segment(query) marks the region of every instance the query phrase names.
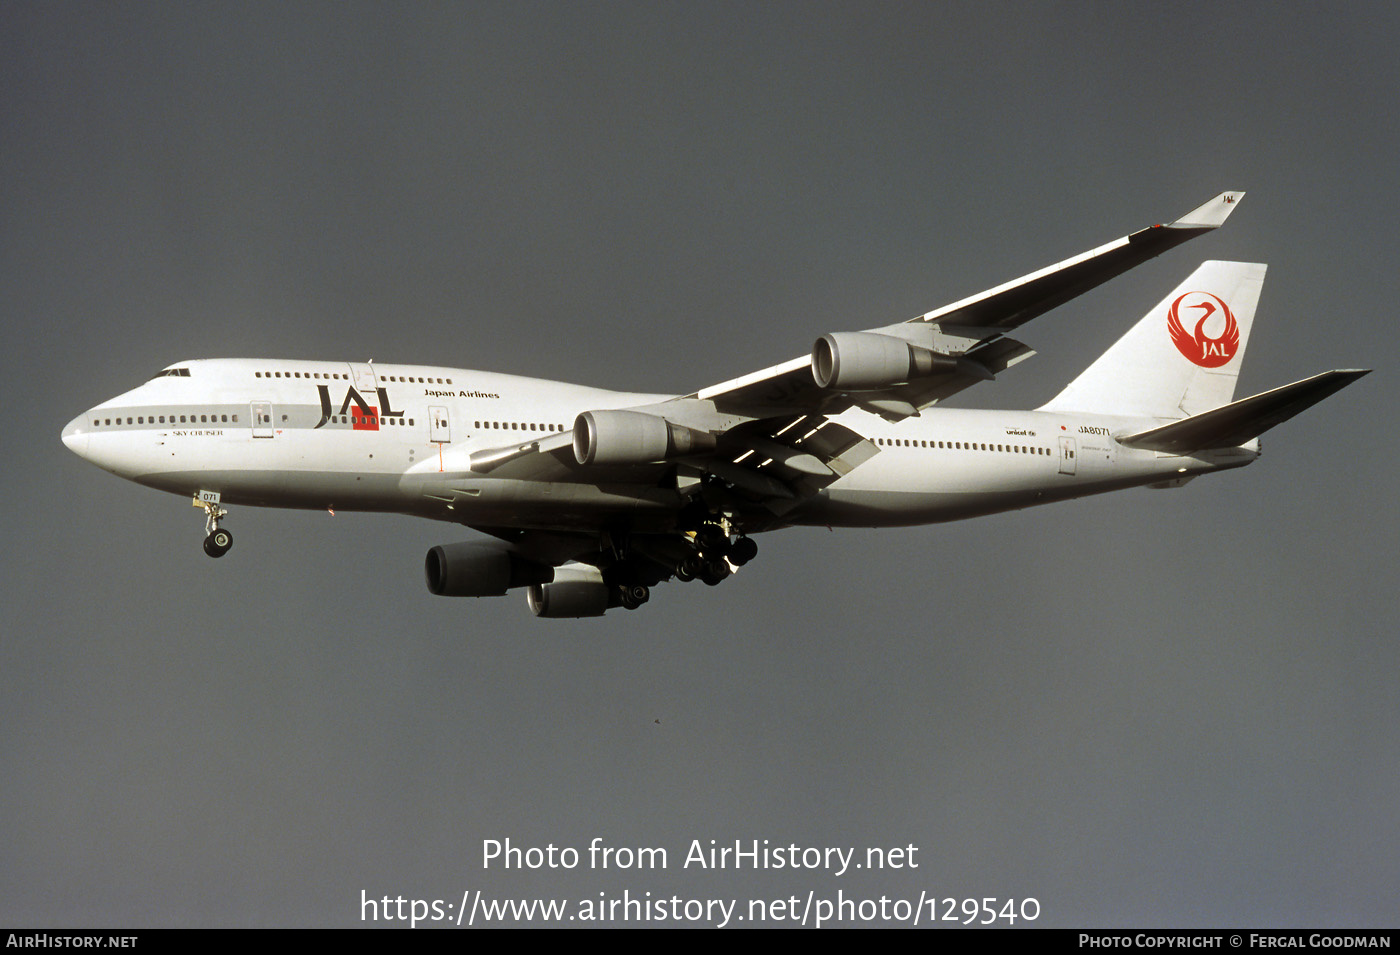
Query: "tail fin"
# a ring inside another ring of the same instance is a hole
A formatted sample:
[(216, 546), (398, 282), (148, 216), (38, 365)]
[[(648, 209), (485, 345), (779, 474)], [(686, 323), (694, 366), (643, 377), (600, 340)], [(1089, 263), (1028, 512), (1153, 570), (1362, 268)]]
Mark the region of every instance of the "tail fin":
[(1266, 270), (1264, 264), (1206, 261), (1086, 370), (1040, 410), (1089, 412), (1164, 418), (1188, 417), (1231, 402)]

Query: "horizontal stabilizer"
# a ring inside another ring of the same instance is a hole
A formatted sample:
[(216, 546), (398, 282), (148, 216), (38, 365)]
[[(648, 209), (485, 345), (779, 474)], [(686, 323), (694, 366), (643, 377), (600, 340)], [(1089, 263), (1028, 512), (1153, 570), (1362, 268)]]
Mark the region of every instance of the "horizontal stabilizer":
[(1348, 369), (1330, 371), (1204, 412), (1164, 426), (1118, 439), (1125, 446), (1177, 454), (1216, 448), (1237, 447), (1308, 408), (1367, 374), (1369, 370)]

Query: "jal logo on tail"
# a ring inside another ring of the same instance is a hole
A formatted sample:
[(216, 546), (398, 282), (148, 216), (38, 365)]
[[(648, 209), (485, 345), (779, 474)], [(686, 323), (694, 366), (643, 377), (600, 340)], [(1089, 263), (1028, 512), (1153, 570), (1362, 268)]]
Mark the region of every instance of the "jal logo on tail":
[[(1238, 350), (1240, 341), (1238, 324), (1228, 306), (1220, 297), (1208, 292), (1188, 292), (1178, 297), (1170, 306), (1167, 324), (1173, 343), (1187, 359), (1200, 366), (1210, 368), (1220, 367), (1232, 359)], [(1194, 321), (1194, 332), (1188, 332), (1181, 318), (1184, 314), (1187, 322)], [(1208, 331), (1219, 331), (1213, 338)]]

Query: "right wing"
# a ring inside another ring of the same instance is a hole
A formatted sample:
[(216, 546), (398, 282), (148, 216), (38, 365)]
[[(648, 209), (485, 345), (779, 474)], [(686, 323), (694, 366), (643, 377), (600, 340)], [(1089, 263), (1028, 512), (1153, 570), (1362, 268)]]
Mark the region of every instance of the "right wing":
[(951, 359), (933, 372), (875, 390), (847, 390), (819, 387), (813, 375), (813, 356), (807, 355), (701, 390), (687, 397), (711, 401), (720, 412), (766, 417), (802, 411), (835, 414), (858, 403), (893, 418), (907, 417), (1035, 354), (1029, 347), (1004, 335), (1008, 331), (1142, 263), (1190, 239), (1220, 227), (1244, 193), (1227, 191), (1171, 223), (1146, 228), (1071, 258), (901, 323), (857, 333), (901, 339)]

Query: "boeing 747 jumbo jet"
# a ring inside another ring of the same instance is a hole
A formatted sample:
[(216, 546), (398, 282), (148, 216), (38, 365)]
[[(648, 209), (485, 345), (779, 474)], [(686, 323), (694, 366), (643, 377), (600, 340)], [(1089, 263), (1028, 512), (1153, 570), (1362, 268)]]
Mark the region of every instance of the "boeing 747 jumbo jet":
[(821, 335), (805, 356), (682, 396), (620, 392), (450, 367), (272, 359), (185, 360), (75, 418), (61, 433), (68, 448), (96, 465), (141, 484), (190, 498), (206, 515), (205, 553), (220, 558), (232, 545), (224, 505), (396, 512), (470, 526), (486, 537), (432, 547), (425, 560), (428, 590), (443, 596), (496, 596), (521, 587), (538, 617), (584, 617), (645, 604), (654, 585), (672, 578), (717, 584), (756, 556), (755, 533), (796, 525), (871, 527), (945, 522), (1137, 486), (1177, 488), (1199, 475), (1248, 465), (1259, 456), (1259, 435), (1361, 377), (1365, 370), (1334, 370), (1241, 400), (1232, 399), (1265, 273), (1264, 264), (1205, 261), (1051, 402), (1031, 412), (939, 408), (944, 399), (995, 377), (1034, 353), (1007, 333), (1109, 279), (1223, 223), (1244, 193), (1226, 192), (1172, 223), (1152, 227), (897, 325)]

